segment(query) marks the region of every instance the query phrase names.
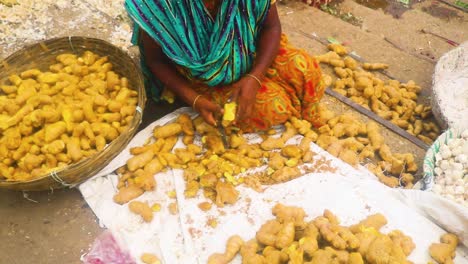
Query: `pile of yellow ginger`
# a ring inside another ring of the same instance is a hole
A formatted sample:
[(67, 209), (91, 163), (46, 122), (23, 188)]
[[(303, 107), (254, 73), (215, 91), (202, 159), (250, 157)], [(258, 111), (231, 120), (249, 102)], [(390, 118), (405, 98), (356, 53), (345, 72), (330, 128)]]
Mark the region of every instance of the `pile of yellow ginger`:
[[(260, 187), (261, 183), (258, 178), (247, 176), (243, 177), (239, 175), (250, 169), (266, 165), (270, 166), (265, 173), (276, 183), (287, 181), (301, 175), (298, 165), (312, 160), (313, 154), (310, 150), (310, 142), (318, 136), (311, 129), (311, 123), (294, 118), (285, 124), (287, 130), (279, 137), (268, 137), (260, 144), (249, 144), (241, 134), (231, 133), (229, 137), (230, 149), (225, 149), (221, 138), (218, 129), (209, 125), (199, 116), (193, 120), (186, 114), (181, 114), (175, 122), (154, 128), (153, 135), (145, 145), (129, 149), (133, 156), (116, 172), (120, 175), (118, 187), (119, 191), (114, 197), (114, 201), (120, 204), (126, 203), (147, 191), (154, 190), (156, 183), (154, 175), (169, 168), (176, 169), (183, 169), (186, 182), (185, 197), (195, 197), (201, 188), (205, 196), (220, 206), (236, 203), (238, 196), (238, 191), (233, 187), (244, 182), (253, 187)], [(305, 134), (299, 146), (293, 145), (285, 145), (287, 141), (299, 133)], [(185, 148), (174, 148), (181, 134)], [(202, 146), (193, 144), (196, 132), (201, 138)]]
[[(286, 123), (284, 132), (280, 135), (273, 135), (276, 131), (268, 131), (262, 135), (264, 140), (257, 144), (249, 144), (242, 134), (231, 131), (228, 137), (230, 148), (225, 149), (218, 129), (209, 125), (199, 116), (193, 120), (186, 114), (181, 114), (175, 122), (154, 128), (152, 137), (148, 139), (146, 144), (129, 149), (132, 156), (117, 172), (119, 176), (118, 192), (114, 197), (115, 203), (124, 204), (140, 196), (146, 191), (155, 190), (156, 182), (154, 175), (167, 169), (183, 169), (186, 183), (185, 197), (195, 197), (201, 189), (205, 197), (211, 200), (219, 206), (236, 203), (239, 193), (234, 187), (242, 183), (257, 190), (261, 189), (261, 184), (272, 184), (289, 181), (304, 174), (302, 165), (313, 161), (315, 155), (310, 149), (311, 142), (315, 142), (321, 147), (352, 165), (356, 165), (373, 157), (376, 151), (383, 160), (376, 165), (370, 164), (369, 168), (376, 174), (380, 181), (392, 187), (403, 186), (410, 188), (413, 183), (413, 175), (406, 172), (414, 172), (418, 169), (412, 154), (395, 154), (391, 153), (375, 123), (364, 123), (355, 117), (347, 114), (336, 116), (321, 106), (321, 115), (327, 125), (319, 128), (316, 133), (308, 121), (293, 117)], [(303, 136), (298, 145), (290, 144), (286, 141), (297, 135)], [(173, 149), (180, 136), (185, 147)], [(252, 174), (249, 169), (257, 168), (263, 166), (261, 172)], [(195, 136), (201, 137), (201, 146), (194, 143)]]
[[(357, 224), (346, 227), (342, 225), (336, 216), (327, 209), (322, 215), (308, 222), (305, 221), (306, 214), (302, 208), (278, 204), (272, 208), (272, 212), (277, 218), (264, 223), (257, 232), (255, 238), (245, 242), (240, 236), (234, 235), (228, 239), (224, 253), (215, 253), (209, 257), (208, 264), (229, 264), (239, 252), (244, 264), (281, 264), (285, 263), (294, 264), (322, 264), (341, 263), (346, 264), (413, 263), (407, 259), (416, 246), (410, 237), (398, 230), (394, 230), (385, 235), (379, 230), (388, 222), (382, 214), (371, 215)], [(458, 242), (456, 236), (447, 234), (442, 237), (445, 243), (432, 245), (430, 251), (431, 256), (439, 263), (453, 263), (454, 252)]]
[[(430, 145), (437, 138), (440, 133), (440, 129), (435, 123), (428, 120), (432, 113), (431, 107), (418, 103), (418, 95), (422, 89), (412, 81), (405, 83), (401, 83), (396, 80), (390, 80), (384, 81), (371, 71), (382, 70), (388, 68), (388, 64), (378, 63), (359, 63), (350, 56), (347, 56), (348, 52), (346, 48), (338, 44), (330, 44), (328, 47), (330, 52), (315, 57), (320, 63), (328, 65), (333, 68), (337, 78), (333, 85), (333, 90), (372, 111), (382, 118), (389, 120), (396, 125)], [(331, 77), (328, 76), (328, 82), (331, 83)]]
[(361, 263), (411, 263), (406, 260), (415, 247), (412, 239), (398, 230), (392, 231), (388, 234), (384, 234), (379, 231), (387, 222), (386, 218), (380, 214), (372, 215), (357, 224), (348, 227), (340, 225), (338, 218), (329, 210), (325, 210), (323, 215), (308, 222), (304, 221), (306, 214), (302, 208), (278, 204), (271, 210), (276, 219), (265, 222), (256, 233), (255, 239), (245, 242), (238, 236), (233, 236), (228, 240), (225, 254), (214, 254), (208, 259), (208, 264), (222, 264), (229, 263), (239, 251), (243, 263), (256, 264), (278, 264), (282, 263), (299, 264), (306, 263), (311, 264), (344, 263), (356, 264)]
[(42, 71), (38, 69), (28, 69), (16, 75), (10, 75), (6, 81), (0, 87), (0, 172), (0, 179), (10, 181), (25, 181), (40, 177), (88, 157), (104, 149), (108, 143), (117, 138), (129, 125), (133, 118), (137, 103), (137, 92), (129, 88), (128, 78), (122, 77), (112, 71), (113, 65), (109, 62), (107, 57), (101, 57), (89, 51), (85, 51), (81, 56), (70, 54), (61, 54), (56, 57), (56, 64), (50, 65), (48, 71)]
[[(333, 155), (354, 166), (360, 163), (367, 163), (366, 167), (377, 176), (381, 182), (390, 187), (404, 186), (406, 188), (412, 188), (414, 179), (413, 173), (417, 172), (418, 166), (412, 153), (392, 153), (389, 146), (385, 142), (384, 138), (381, 133), (379, 125), (372, 121), (365, 123), (354, 115), (348, 113), (337, 115), (322, 105), (318, 109), (324, 125), (317, 129), (318, 137), (315, 143)], [(377, 155), (381, 160), (377, 162)]]

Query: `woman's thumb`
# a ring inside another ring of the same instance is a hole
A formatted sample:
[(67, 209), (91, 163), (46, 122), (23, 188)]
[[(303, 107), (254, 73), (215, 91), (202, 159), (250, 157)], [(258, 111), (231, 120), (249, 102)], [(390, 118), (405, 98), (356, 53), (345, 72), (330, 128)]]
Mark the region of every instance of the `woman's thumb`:
[(206, 122), (211, 125), (213, 126), (217, 126), (217, 123), (213, 115), (213, 114), (210, 113), (206, 118)]

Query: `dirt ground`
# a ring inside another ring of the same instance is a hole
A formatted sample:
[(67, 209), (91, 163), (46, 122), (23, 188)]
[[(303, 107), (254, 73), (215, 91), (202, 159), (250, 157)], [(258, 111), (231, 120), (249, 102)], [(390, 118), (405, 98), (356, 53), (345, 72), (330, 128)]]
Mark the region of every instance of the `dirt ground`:
[[(459, 43), (468, 40), (468, 14), (437, 1), (412, 1), (411, 8), (407, 8), (395, 0), (356, 0), (345, 0), (323, 11), (292, 0), (280, 2), (279, 7), (283, 28), (293, 44), (313, 54), (325, 52), (325, 47), (317, 41), (303, 36), (301, 32), (310, 34), (314, 33), (323, 38), (332, 37), (345, 43), (367, 61), (384, 62), (390, 65), (389, 72), (399, 80), (414, 80), (424, 88), (424, 95), (429, 96), (435, 61), (443, 54), (454, 47), (445, 41), (432, 35), (421, 33), (421, 29), (433, 32)], [(0, 190), (0, 241), (4, 241), (0, 249), (1, 263), (15, 264), (38, 263), (80, 263), (80, 256), (87, 252), (92, 242), (103, 231), (96, 218), (76, 189), (47, 192), (33, 192), (25, 193)], [(76, 35), (99, 37), (124, 45), (126, 36), (118, 36), (116, 32), (126, 27), (121, 17), (107, 14), (89, 0), (72, 1), (92, 10), (92, 14), (77, 13), (75, 9), (62, 9), (59, 1), (54, 5), (47, 6), (43, 11), (50, 14), (43, 28), (35, 31), (40, 35), (35, 39), (27, 34), (7, 40), (0, 38), (0, 58), (6, 56), (26, 43), (45, 37)], [(393, 151), (415, 153), (420, 163), (425, 151), (406, 140), (385, 129), (385, 136)], [(145, 112), (143, 127), (153, 120), (175, 109), (180, 105), (156, 105), (150, 103)], [(323, 101), (328, 106), (338, 112), (353, 111), (332, 97), (326, 96)], [(2, 22), (9, 14), (8, 8), (0, 6), (0, 30), (15, 27), (15, 23)], [(70, 21), (81, 20), (78, 26)], [(35, 21), (25, 21), (33, 27)], [(390, 41), (401, 48), (396, 48)], [(34, 8), (32, 13), (39, 12)], [(33, 16), (25, 17), (34, 20)]]

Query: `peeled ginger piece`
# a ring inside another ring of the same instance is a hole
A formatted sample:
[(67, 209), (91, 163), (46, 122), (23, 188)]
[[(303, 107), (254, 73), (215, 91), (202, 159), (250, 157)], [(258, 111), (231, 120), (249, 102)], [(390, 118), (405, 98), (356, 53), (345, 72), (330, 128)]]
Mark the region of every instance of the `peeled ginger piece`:
[(230, 123), (235, 120), (237, 107), (237, 103), (236, 102), (232, 102), (230, 103), (226, 103), (224, 106), (224, 112), (222, 120), (222, 125), (225, 127), (229, 126)]
[(178, 123), (172, 123), (162, 126), (156, 126), (153, 131), (153, 134), (155, 138), (166, 138), (178, 135), (179, 134), (182, 132), (182, 126)]
[(453, 263), (453, 259), (455, 258), (455, 251), (459, 241), (456, 235), (452, 234), (444, 234), (440, 239), (441, 243), (432, 243), (429, 249), (429, 252), (431, 256), (437, 263), (442, 264), (449, 263)]
[(141, 255), (140, 259), (143, 263), (148, 264), (161, 264), (161, 262), (158, 257), (152, 254), (148, 253), (145, 253)]
[(140, 215), (145, 222), (151, 222), (153, 218), (153, 212), (152, 210), (147, 203), (145, 203), (137, 201), (133, 201), (129, 203), (129, 207), (130, 211), (136, 214)]
[(244, 243), (243, 239), (239, 236), (238, 235), (234, 235), (229, 238), (227, 242), (225, 251), (223, 254), (217, 253), (211, 255), (208, 260), (208, 264), (220, 264), (229, 263), (235, 256), (240, 250), (242, 246)]
[(120, 188), (119, 192), (113, 197), (114, 202), (118, 203), (119, 204), (124, 204), (138, 197), (144, 193), (144, 190), (134, 185), (130, 185), (130, 186)]

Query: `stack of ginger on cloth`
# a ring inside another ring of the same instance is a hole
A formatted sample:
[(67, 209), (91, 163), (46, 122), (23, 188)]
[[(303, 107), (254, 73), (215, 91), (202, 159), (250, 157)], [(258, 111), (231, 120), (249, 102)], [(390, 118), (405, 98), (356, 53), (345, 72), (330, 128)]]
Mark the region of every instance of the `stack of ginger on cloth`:
[[(362, 264), (367, 263), (371, 264), (390, 263), (400, 264), (413, 263), (407, 259), (416, 246), (411, 238), (399, 230), (394, 230), (385, 235), (379, 230), (387, 224), (387, 219), (380, 213), (374, 214), (356, 224), (349, 226), (340, 225), (339, 219), (330, 210), (325, 210), (323, 214), (310, 221), (305, 221), (306, 213), (302, 208), (277, 204), (272, 208), (272, 213), (276, 218), (265, 222), (256, 233), (255, 237), (245, 242), (239, 235), (234, 235), (227, 239), (225, 253), (213, 253), (208, 260), (208, 264), (228, 264), (239, 254), (244, 264), (280, 264), (284, 263), (293, 264)], [(453, 263), (455, 249), (458, 243), (457, 236), (450, 234), (446, 234), (441, 237), (441, 243), (430, 245), (430, 255), (438, 263)]]
[[(403, 186), (411, 189), (414, 179), (413, 174), (418, 168), (414, 161), (414, 157), (411, 153), (402, 154), (392, 153), (386, 144), (377, 124), (372, 122), (366, 124), (351, 114), (336, 115), (322, 106), (320, 112), (327, 126), (314, 129), (308, 121), (292, 117), (284, 126), (284, 132), (279, 136), (274, 128), (261, 134), (263, 141), (259, 143), (249, 143), (246, 137), (241, 132), (230, 126), (226, 127), (230, 148), (225, 148), (218, 130), (198, 117), (192, 120), (188, 114), (179, 115), (177, 121), (153, 128), (153, 136), (142, 146), (134, 147), (129, 150), (133, 156), (121, 167), (116, 171), (119, 176), (118, 192), (114, 197), (115, 203), (124, 204), (155, 188), (156, 182), (154, 175), (168, 169), (183, 169), (186, 183), (185, 196), (189, 198), (197, 195), (201, 189), (205, 196), (219, 206), (235, 203), (239, 197), (235, 185), (244, 184), (260, 192), (263, 185), (285, 182), (305, 174), (308, 169), (307, 164), (313, 161), (315, 154), (310, 149), (310, 144), (314, 142), (319, 146), (353, 166), (357, 166), (362, 162), (368, 162), (378, 154), (383, 160), (376, 163), (372, 163), (367, 166), (377, 176), (380, 181), (391, 187)], [(289, 144), (288, 140), (298, 135), (301, 137), (299, 144)], [(174, 148), (180, 136), (185, 147)], [(251, 171), (262, 166), (260, 173)], [(195, 138), (199, 139), (197, 144)]]

